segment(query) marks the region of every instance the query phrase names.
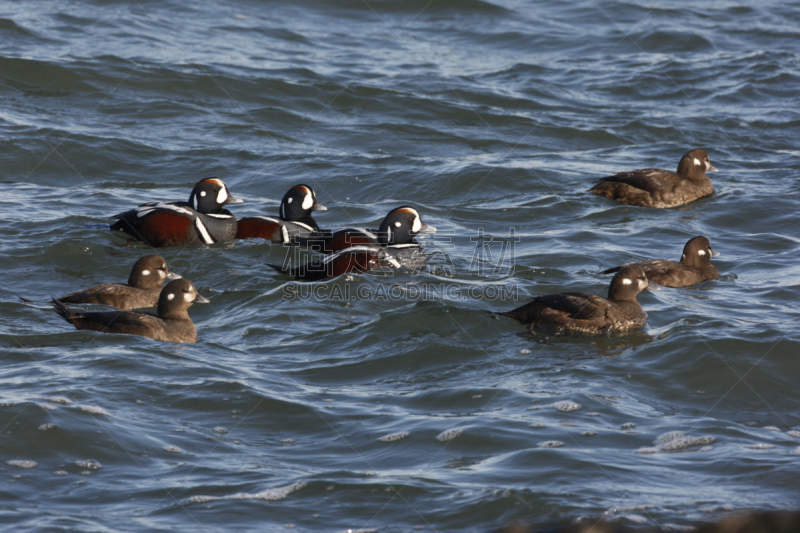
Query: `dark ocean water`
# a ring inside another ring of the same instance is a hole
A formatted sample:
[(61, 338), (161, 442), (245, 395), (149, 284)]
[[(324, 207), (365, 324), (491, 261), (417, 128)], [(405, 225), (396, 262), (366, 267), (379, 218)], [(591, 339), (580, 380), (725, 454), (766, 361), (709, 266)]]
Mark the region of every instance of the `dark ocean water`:
[[(232, 1), (17, 1), (0, 4), (0, 355), (0, 527), (13, 531), (483, 531), (516, 520), (544, 522), (602, 515), (630, 524), (683, 525), (738, 509), (786, 509), (798, 506), (800, 464), (798, 200), (800, 196), (800, 6), (785, 2), (579, 1), (574, 3), (464, 0)], [(309, 183), (329, 210), (316, 218), (325, 227), (374, 226), (394, 207), (411, 203), (439, 232), (425, 243), (434, 255), (428, 272), (359, 275), (311, 285), (288, 282), (264, 264), (283, 260), (288, 250), (259, 240), (160, 250), (173, 270), (192, 280), (213, 303), (190, 310), (201, 337), (196, 345), (173, 345), (130, 336), (75, 331), (48, 307), (47, 299), (99, 283), (125, 280), (135, 259), (151, 251), (105, 229), (109, 216), (148, 200), (185, 200), (197, 179), (218, 175), (245, 204), (232, 207), (238, 215), (275, 214), (281, 197), (292, 184)], [(710, 237), (722, 278), (687, 289), (647, 290), (638, 297), (651, 318), (643, 331), (612, 337), (529, 336), (517, 323), (486, 312), (510, 309), (531, 295), (571, 290), (605, 294), (608, 278), (596, 272), (636, 257), (679, 258), (685, 241), (698, 234)], [(716, 168), (714, 196), (677, 209), (653, 210), (624, 206), (585, 193), (596, 177), (647, 166), (674, 169), (682, 154), (694, 147), (706, 147)]]

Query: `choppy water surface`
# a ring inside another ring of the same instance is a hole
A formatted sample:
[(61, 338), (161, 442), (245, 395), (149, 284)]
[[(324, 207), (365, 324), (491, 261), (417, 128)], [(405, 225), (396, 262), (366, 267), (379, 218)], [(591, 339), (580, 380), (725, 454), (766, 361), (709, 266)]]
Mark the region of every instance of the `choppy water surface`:
[[(626, 522), (679, 525), (717, 517), (729, 509), (794, 507), (800, 459), (799, 351), (798, 182), (800, 7), (786, 2), (564, 2), (358, 0), (335, 2), (21, 2), (0, 6), (0, 150), (3, 199), (0, 227), (0, 342), (2, 346), (0, 523), (18, 530), (79, 531), (484, 530), (515, 520), (552, 521), (604, 514)], [(368, 274), (301, 287), (264, 266), (283, 259), (287, 250), (258, 240), (162, 251), (171, 267), (196, 283), (213, 304), (190, 309), (200, 334), (199, 344), (178, 346), (128, 336), (76, 331), (47, 307), (46, 299), (101, 282), (124, 280), (134, 260), (150, 251), (104, 229), (108, 216), (147, 200), (182, 200), (198, 178), (219, 175), (246, 204), (234, 207), (237, 215), (274, 214), (286, 188), (309, 183), (329, 210), (316, 218), (327, 227), (376, 225), (392, 207), (412, 203), (439, 232), (428, 244), (435, 268), (423, 273)], [(642, 256), (678, 259), (685, 241), (699, 233), (710, 237), (722, 278), (689, 289), (648, 291), (638, 297), (651, 318), (645, 330), (616, 337), (530, 337), (520, 325), (486, 312), (511, 308), (530, 295), (568, 290), (606, 293), (601, 269)], [(674, 166), (693, 147), (707, 148), (716, 167), (714, 196), (675, 210), (648, 210), (624, 206), (586, 194), (594, 178), (625, 169)]]

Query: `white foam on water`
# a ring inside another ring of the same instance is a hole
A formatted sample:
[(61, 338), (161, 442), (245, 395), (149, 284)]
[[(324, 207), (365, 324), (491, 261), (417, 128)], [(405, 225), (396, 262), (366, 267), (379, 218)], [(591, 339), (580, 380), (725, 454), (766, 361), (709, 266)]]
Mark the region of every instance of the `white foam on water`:
[(581, 405), (575, 402), (567, 400), (562, 400), (549, 404), (532, 406), (526, 409), (530, 411), (549, 409), (555, 409), (562, 412), (570, 412), (575, 411), (581, 409)]
[(760, 450), (767, 450), (775, 448), (775, 446), (771, 444), (761, 443), (757, 443), (759, 444), (748, 445), (745, 447), (749, 449)]
[(63, 405), (68, 405), (72, 403), (72, 401), (67, 398), (58, 396), (54, 396), (56, 397), (45, 397), (44, 400), (49, 401), (47, 402)]
[(595, 436), (597, 432), (593, 431), (585, 431), (580, 434), (583, 436)]
[(654, 453), (674, 451), (696, 446), (706, 446), (707, 449), (701, 449), (701, 451), (708, 451), (713, 447), (707, 446), (713, 443), (716, 439), (710, 436), (699, 436), (699, 437), (687, 435), (681, 431), (672, 431), (662, 434), (655, 439), (654, 446), (648, 447), (643, 447), (637, 450), (636, 453), (645, 453), (650, 454)]
[(8, 460), (7, 463), (8, 465), (17, 467), (25, 469), (35, 468), (38, 464), (37, 462), (29, 460)]
[(162, 448), (164, 451), (172, 453), (183, 453), (182, 449), (176, 446), (172, 445), (167, 445)]
[(630, 521), (638, 524), (642, 524), (647, 523), (648, 519), (646, 517), (639, 515), (631, 514), (627, 514), (622, 517)]
[(458, 428), (447, 430), (439, 434), (435, 439), (441, 442), (448, 442), (460, 436), (465, 430)]
[(102, 408), (98, 406), (90, 405), (80, 405), (79, 408), (82, 411), (87, 412), (93, 414), (97, 414), (107, 416), (111, 416), (109, 412)]
[(51, 404), (45, 403), (37, 403), (38, 406), (43, 409), (46, 410), (52, 411), (57, 409), (57, 406)]
[(407, 437), (411, 434), (406, 431), (403, 432), (399, 432), (385, 435), (379, 438), (378, 437), (378, 441), (385, 442), (392, 442), (400, 440)]
[(654, 444), (658, 445), (666, 443), (685, 436), (684, 432), (678, 431), (672, 431), (663, 434), (656, 438)]
[(770, 431), (779, 432), (781, 431), (778, 427), (774, 426), (764, 426), (762, 429)]
[(40, 425), (38, 428), (38, 430), (43, 431), (45, 431), (54, 427), (55, 427), (55, 424), (51, 423), (47, 423)]
[(796, 438), (800, 438), (800, 431), (796, 430), (790, 430), (785, 433), (788, 435)]
[(662, 530), (667, 533), (687, 533), (697, 531), (697, 528), (693, 526), (680, 525), (668, 523), (661, 526)]
[(557, 401), (550, 406), (561, 412), (570, 412), (575, 411), (581, 409), (581, 405), (575, 402), (564, 400), (566, 401)]
[(91, 459), (86, 460), (81, 460), (75, 461), (75, 464), (80, 467), (90, 470), (98, 470), (103, 467), (98, 461)]
[(694, 446), (705, 445), (711, 444), (716, 440), (712, 437), (708, 436), (697, 437), (685, 436), (673, 440), (661, 445), (659, 448), (663, 451), (671, 451), (678, 450)]
[(734, 508), (734, 506), (730, 504), (724, 504), (722, 505), (709, 505), (699, 508), (700, 512), (709, 513), (715, 513), (719, 511), (732, 511)]
[(641, 511), (649, 509), (653, 507), (653, 505), (643, 504), (636, 505), (616, 508), (615, 511), (620, 512), (626, 512)]
[(229, 431), (225, 428), (221, 427), (216, 427), (212, 429), (214, 430), (213, 431), (220, 434), (227, 434), (228, 432)]
[(564, 443), (560, 441), (555, 440), (551, 440), (549, 441), (545, 441), (538, 444), (538, 447), (543, 448), (558, 448), (564, 446)]
[(520, 355), (521, 354), (526, 355), (531, 353), (531, 350), (526, 348), (519, 350)]
[(215, 496), (193, 496), (188, 499), (192, 503), (204, 503), (212, 501), (216, 501), (226, 499), (249, 500), (275, 501), (284, 499), (290, 494), (305, 487), (307, 483), (299, 482), (286, 487), (269, 489), (256, 493), (239, 493), (228, 496), (217, 497)]
[(68, 474), (69, 473), (63, 470), (58, 470), (53, 472), (53, 474), (57, 476), (67, 476)]
[(800, 446), (796, 447), (798, 448), (793, 449), (791, 453), (800, 455)]
[(626, 423), (621, 425), (621, 429), (632, 429), (636, 427), (636, 424), (634, 423)]

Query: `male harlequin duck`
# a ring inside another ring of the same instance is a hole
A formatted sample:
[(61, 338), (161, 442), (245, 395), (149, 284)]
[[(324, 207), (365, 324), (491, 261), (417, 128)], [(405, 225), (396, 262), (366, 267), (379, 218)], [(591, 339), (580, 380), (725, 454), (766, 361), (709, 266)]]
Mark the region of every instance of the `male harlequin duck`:
[(127, 284), (119, 283), (105, 284), (72, 293), (57, 299), (60, 303), (83, 304), (100, 304), (112, 306), (121, 309), (133, 309), (156, 306), (163, 287), (162, 282), (168, 279), (180, 279), (180, 275), (170, 272), (164, 259), (157, 255), (148, 255), (139, 259), (132, 268)]
[(676, 173), (660, 169), (645, 169), (619, 173), (601, 179), (589, 192), (632, 205), (657, 208), (670, 208), (690, 202), (713, 193), (712, 181), (706, 176), (706, 172), (717, 172), (716, 168), (711, 165), (706, 151), (698, 148), (690, 151), (681, 158)]
[(118, 221), (111, 225), (111, 230), (122, 230), (139, 240), (156, 247), (179, 246), (194, 244), (210, 244), (235, 238), (237, 230), (237, 222), (234, 216), (222, 206), (233, 203), (239, 203), (243, 201), (230, 195), (224, 183), (216, 178), (207, 178), (198, 182), (193, 189), (188, 202), (153, 202), (142, 204), (135, 209), (114, 215)]
[(293, 187), (283, 197), (280, 207), (280, 217), (261, 216), (239, 218), (236, 238), (240, 239), (253, 238), (263, 238), (273, 242), (286, 244), (293, 243), (305, 244), (309, 239), (319, 236), (320, 228), (311, 215), (312, 211), (326, 211), (326, 207), (318, 202), (312, 188), (301, 184)]
[(386, 264), (397, 267), (401, 266), (379, 246), (354, 246), (322, 258), (316, 258), (298, 267), (290, 267), (281, 265), (269, 264), (267, 265), (282, 273), (293, 277), (298, 280), (313, 281), (331, 278), (347, 273), (363, 273)]
[(622, 268), (635, 265), (643, 268), (649, 281), (663, 286), (675, 288), (686, 287), (706, 280), (715, 278), (719, 276), (719, 270), (710, 263), (711, 257), (719, 256), (718, 252), (712, 250), (709, 240), (703, 236), (698, 236), (689, 240), (684, 247), (680, 263), (664, 259), (653, 259), (628, 263), (603, 271), (603, 275), (617, 272)]
[(423, 223), (417, 210), (408, 206), (403, 206), (392, 210), (384, 219), (377, 230), (370, 230), (362, 228), (347, 228), (336, 230), (325, 238), (324, 253), (331, 253), (342, 250), (355, 245), (377, 245), (397, 249), (421, 246), (414, 240), (415, 236), (421, 233), (435, 233), (437, 229)]
[(561, 331), (594, 334), (623, 331), (645, 326), (647, 316), (635, 296), (649, 284), (644, 270), (638, 266), (623, 267), (614, 277), (610, 284), (607, 299), (592, 294), (582, 293), (566, 293), (540, 296), (514, 310), (500, 314), (514, 318), (524, 324), (530, 324), (531, 331), (550, 328)]
[(56, 299), (51, 302), (59, 314), (78, 329), (143, 336), (155, 340), (179, 343), (195, 343), (197, 339), (196, 329), (186, 310), (194, 303), (208, 303), (207, 299), (199, 295), (191, 281), (179, 279), (171, 282), (164, 288), (158, 300), (157, 315), (136, 311), (75, 312)]

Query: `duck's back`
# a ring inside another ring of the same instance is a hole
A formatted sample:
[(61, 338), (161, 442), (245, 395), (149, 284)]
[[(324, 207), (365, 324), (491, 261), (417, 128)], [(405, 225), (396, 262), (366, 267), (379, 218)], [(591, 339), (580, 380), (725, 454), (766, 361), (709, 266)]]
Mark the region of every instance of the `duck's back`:
[(539, 329), (543, 326), (585, 333), (602, 333), (614, 330), (620, 331), (645, 325), (647, 315), (636, 301), (614, 302), (593, 294), (581, 293), (563, 293), (538, 297), (521, 307), (504, 314), (530, 325), (532, 330)]
[(197, 333), (194, 325), (190, 319), (162, 319), (151, 313), (132, 311), (123, 311), (77, 312), (70, 310), (58, 301), (53, 301), (54, 305), (59, 314), (78, 329), (143, 336), (154, 340), (184, 343), (195, 343), (197, 339)]
[(516, 319), (522, 323), (527, 324), (538, 321), (561, 322), (568, 320), (589, 320), (604, 317), (608, 306), (608, 301), (601, 297), (585, 293), (562, 293), (560, 294), (546, 295), (537, 297), (520, 307), (504, 314)]
[(661, 208), (675, 207), (713, 193), (713, 186), (708, 178), (703, 175), (702, 179), (690, 180), (673, 172), (661, 169), (644, 169), (628, 172), (623, 172), (603, 178), (589, 191), (592, 193), (619, 201), (626, 204), (646, 207)]
[(142, 289), (119, 283), (96, 286), (69, 294), (57, 299), (63, 303), (82, 304), (99, 304), (112, 306), (121, 309), (134, 309), (156, 306), (163, 286), (146, 289)]
[(665, 287), (676, 288), (686, 287), (719, 276), (719, 270), (712, 265), (705, 267), (697, 267), (683, 264), (679, 262), (663, 259), (651, 259), (642, 261), (631, 262), (603, 271), (604, 274), (614, 273), (625, 267), (632, 266), (639, 266), (643, 268), (649, 281)]
[(197, 211), (184, 202), (154, 202), (141, 205), (137, 208), (114, 216), (118, 221), (111, 225), (111, 230), (122, 230), (136, 239), (156, 247), (180, 246), (212, 243), (230, 240), (237, 236), (237, 221), (231, 213), (224, 209), (212, 214), (205, 214)]

